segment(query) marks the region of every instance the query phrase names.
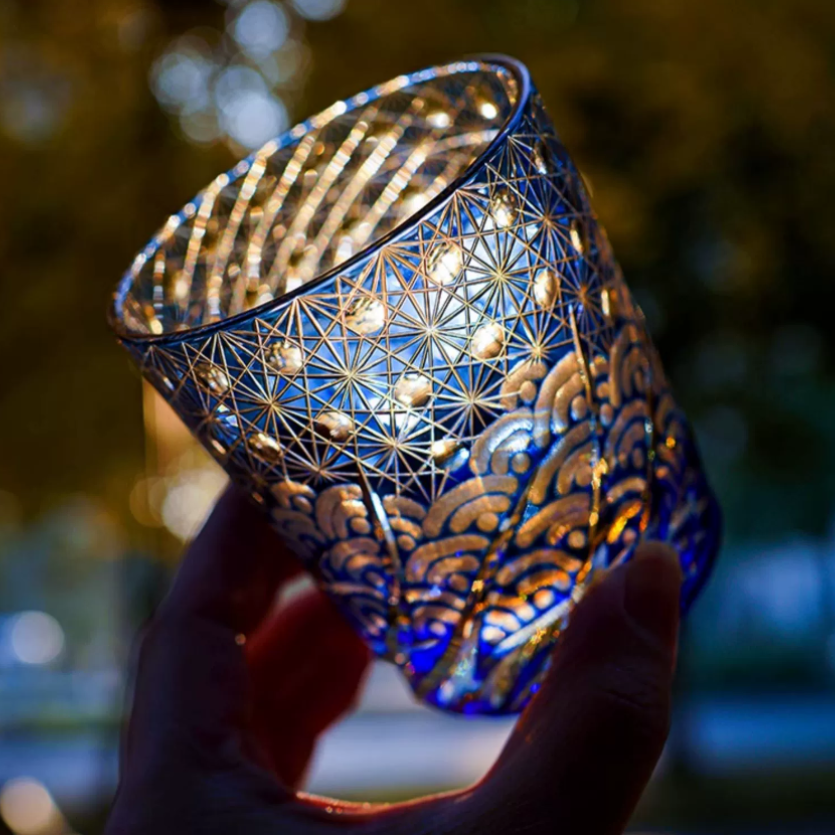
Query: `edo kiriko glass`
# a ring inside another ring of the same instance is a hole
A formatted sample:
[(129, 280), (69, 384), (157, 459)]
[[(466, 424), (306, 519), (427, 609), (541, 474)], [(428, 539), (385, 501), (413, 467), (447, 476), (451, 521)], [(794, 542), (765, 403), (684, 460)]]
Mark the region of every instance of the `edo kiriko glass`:
[(706, 578), (719, 543), (719, 515), (686, 424), (578, 175), (547, 116), (525, 68), (511, 59), (488, 57), (406, 75), (335, 105), (268, 144), (215, 181), (167, 223), (135, 260), (116, 293), (111, 317), (120, 339), (147, 377), (240, 487), (257, 502), (375, 652), (398, 664), (419, 696), (450, 711), (503, 713), (520, 710), (536, 689), (571, 611), (596, 573), (630, 558), (638, 541), (649, 536), (671, 542), (679, 551), (684, 575), (682, 602), (687, 607)]

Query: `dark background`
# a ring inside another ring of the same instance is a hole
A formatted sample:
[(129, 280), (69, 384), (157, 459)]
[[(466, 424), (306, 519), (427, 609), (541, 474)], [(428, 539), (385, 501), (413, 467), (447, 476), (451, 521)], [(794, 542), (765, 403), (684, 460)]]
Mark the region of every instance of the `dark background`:
[[(0, 782), (31, 773), (50, 790), (80, 833), (96, 832), (112, 786), (114, 744), (130, 638), (157, 598), (182, 540), (219, 484), (219, 475), (146, 403), (144, 423), (142, 385), (105, 325), (104, 309), (117, 279), (156, 228), (214, 176), (272, 134), (343, 97), (407, 71), (477, 52), (506, 52), (526, 62), (567, 147), (581, 168), (633, 291), (642, 305), (675, 388), (693, 422), (726, 518), (726, 544), (715, 578), (690, 619), (682, 655), (678, 717), (665, 765), (640, 814), (643, 824), (692, 831), (835, 831), (835, 384), (832, 329), (835, 205), (835, 5), (823, 0), (699, 0), (423, 0), (419, 3), (384, 0), (240, 0), (0, 0), (0, 629)], [(35, 610), (56, 619), (64, 641), (55, 657), (33, 662), (14, 643), (20, 612)], [(72, 739), (95, 737), (89, 780), (62, 790), (61, 775), (74, 768)]]

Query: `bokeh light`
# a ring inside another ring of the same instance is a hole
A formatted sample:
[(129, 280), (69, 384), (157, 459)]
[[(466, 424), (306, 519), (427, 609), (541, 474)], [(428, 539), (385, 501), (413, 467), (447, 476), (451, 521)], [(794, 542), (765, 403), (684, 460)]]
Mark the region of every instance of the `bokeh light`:
[(161, 518), (166, 528), (181, 540), (187, 540), (196, 533), (227, 482), (225, 475), (215, 466), (200, 469), (182, 470), (170, 480), (160, 510)]
[(296, 10), (305, 18), (318, 21), (330, 19), (336, 16), (344, 9), (346, 0), (292, 0), (292, 3)]
[(57, 620), (47, 613), (38, 611), (25, 611), (14, 617), (9, 627), (9, 641), (11, 649), (16, 659), (23, 664), (34, 665), (48, 664), (56, 660), (63, 651), (65, 640), (64, 632)]
[(203, 109), (210, 103), (210, 83), (216, 68), (206, 42), (194, 36), (178, 38), (161, 57), (153, 65), (151, 76), (152, 89), (158, 100), (163, 106), (175, 112), (188, 112)]
[(9, 50), (0, 59), (0, 130), (12, 139), (23, 144), (39, 144), (46, 141), (58, 132), (67, 114), (71, 101), (71, 85), (68, 78), (58, 69), (52, 66), (46, 57), (28, 46), (21, 45)]
[(246, 148), (256, 148), (287, 128), (288, 122), (287, 112), (283, 103), (269, 91), (263, 76), (252, 68), (239, 65), (234, 65), (222, 71), (217, 78), (214, 90), (214, 98), (219, 117), (219, 122), (225, 132), (235, 141)]
[(256, 60), (266, 57), (280, 48), (286, 40), (290, 29), (290, 24), (286, 13), (281, 6), (268, 0), (257, 0), (243, 7), (231, 26), (234, 38), (246, 53)]
[(7, 781), (0, 791), (0, 815), (7, 826), (16, 835), (57, 835), (64, 830), (63, 818), (46, 787), (39, 781), (29, 777), (20, 777)]
[[(308, 64), (308, 49), (304, 39), (304, 18), (313, 21), (330, 19), (344, 10), (344, 0), (299, 0), (291, 5), (265, 0), (242, 2), (223, 1), (227, 7), (225, 31), (203, 27), (173, 39), (154, 63), (150, 75), (151, 89), (162, 106), (177, 117), (182, 134), (192, 143), (206, 145), (223, 138), (236, 151), (254, 150), (289, 127), (288, 105), (301, 89)], [(149, 24), (140, 19), (142, 37)]]

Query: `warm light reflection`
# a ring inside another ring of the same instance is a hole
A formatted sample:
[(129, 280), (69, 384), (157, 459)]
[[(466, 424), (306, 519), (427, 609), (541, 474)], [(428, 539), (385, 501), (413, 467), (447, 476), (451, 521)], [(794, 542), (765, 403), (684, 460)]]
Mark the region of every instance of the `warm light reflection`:
[(66, 830), (64, 821), (49, 792), (43, 784), (30, 777), (18, 777), (7, 782), (0, 791), (0, 816), (8, 828), (16, 835), (58, 835)]
[(160, 514), (165, 527), (181, 540), (187, 540), (196, 533), (225, 485), (227, 480), (224, 474), (214, 465), (206, 468), (192, 469), (185, 468), (169, 477), (166, 490), (160, 510)]
[(132, 515), (143, 527), (164, 528), (180, 540), (187, 540), (197, 531), (227, 483), (227, 477), (203, 449), (195, 443), (189, 432), (167, 404), (151, 387), (146, 384), (143, 399), (146, 430), (150, 451), (147, 472), (137, 479), (130, 495), (129, 504)]

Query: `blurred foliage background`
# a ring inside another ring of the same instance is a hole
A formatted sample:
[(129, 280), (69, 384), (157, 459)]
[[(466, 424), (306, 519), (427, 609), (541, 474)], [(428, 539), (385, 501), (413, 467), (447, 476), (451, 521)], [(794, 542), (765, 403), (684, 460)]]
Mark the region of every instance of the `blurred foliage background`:
[(105, 328), (102, 311), (113, 285), (138, 248), (168, 215), (247, 149), (294, 120), (392, 75), (478, 51), (505, 51), (528, 63), (562, 136), (593, 188), (595, 205), (646, 313), (679, 394), (697, 424), (705, 456), (723, 499), (730, 537), (766, 536), (793, 529), (821, 533), (831, 525), (835, 436), (829, 429), (833, 398), (831, 318), (835, 178), (833, 84), (834, 8), (821, 0), (678, 3), (674, 0), (436, 0), (393, 4), (378, 0), (311, 0), (307, 18), (291, 4), (279, 5), (280, 23), (263, 8), (235, 28), (239, 9), (206, 0), (98, 0), (89, 2), (5, 0), (0, 6), (0, 169), (5, 195), (0, 210), (0, 247), (4, 304), (0, 310), (0, 347), (5, 358), (0, 404), (7, 442), (0, 475), (29, 516), (73, 491), (94, 494), (130, 529), (127, 496), (143, 463), (138, 386)]
[[(695, 614), (696, 629), (683, 658), (682, 689), (813, 690), (831, 695), (835, 672), (835, 549), (832, 538), (835, 488), (835, 377), (831, 315), (835, 250), (835, 5), (825, 0), (702, 0), (694, 4), (673, 0), (250, 0), (0, 0), (0, 368), (0, 611), (42, 607), (58, 617), (76, 647), (64, 667), (105, 669), (123, 664), (130, 629), (157, 597), (163, 580), (148, 558), (170, 553), (189, 529), (150, 516), (136, 486), (147, 483), (149, 459), (140, 380), (106, 327), (104, 311), (117, 279), (152, 233), (215, 175), (271, 136), (333, 101), (404, 72), (478, 52), (505, 52), (528, 63), (559, 132), (582, 170), (631, 286), (644, 310), (680, 399), (693, 419), (710, 475), (725, 509), (728, 545), (713, 586)], [(201, 482), (204, 492), (218, 489), (216, 475)]]

